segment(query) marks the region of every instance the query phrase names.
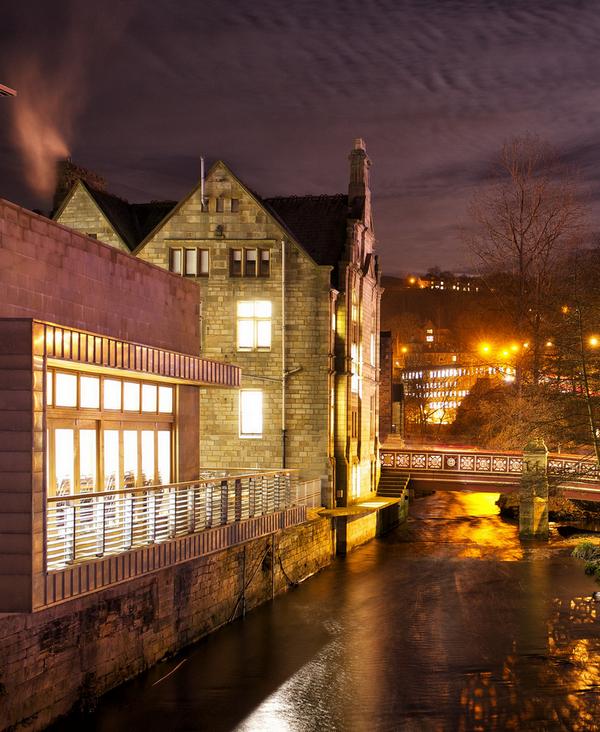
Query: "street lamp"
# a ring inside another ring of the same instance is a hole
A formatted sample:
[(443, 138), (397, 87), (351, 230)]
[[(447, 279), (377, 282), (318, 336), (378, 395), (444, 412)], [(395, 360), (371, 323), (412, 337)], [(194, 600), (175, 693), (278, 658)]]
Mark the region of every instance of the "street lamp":
[(0, 96), (9, 96), (13, 97), (17, 96), (17, 91), (0, 83)]

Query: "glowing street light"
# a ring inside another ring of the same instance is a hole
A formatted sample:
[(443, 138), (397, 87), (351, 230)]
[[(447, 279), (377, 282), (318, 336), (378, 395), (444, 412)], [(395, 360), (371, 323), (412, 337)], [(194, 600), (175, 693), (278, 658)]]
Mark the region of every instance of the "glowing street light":
[(596, 336), (591, 336), (588, 341), (590, 346), (594, 348), (600, 345), (600, 339)]
[(570, 309), (567, 305), (563, 305), (561, 308), (561, 312), (564, 314), (568, 314), (570, 310)]
[(484, 342), (485, 343), (480, 344), (479, 349), (480, 347), (481, 352), (485, 354), (489, 354), (491, 350), (491, 348), (489, 344)]
[(551, 340), (547, 340), (545, 344), (546, 347), (551, 348), (553, 346), (553, 342)]
[(401, 352), (403, 353), (407, 353), (408, 351), (408, 347), (404, 346), (401, 347)]

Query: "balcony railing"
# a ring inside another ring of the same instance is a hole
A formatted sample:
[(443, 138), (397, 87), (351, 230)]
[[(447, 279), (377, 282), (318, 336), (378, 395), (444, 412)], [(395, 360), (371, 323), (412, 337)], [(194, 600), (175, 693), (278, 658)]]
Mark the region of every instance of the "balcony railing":
[(59, 569), (75, 562), (95, 559), (254, 517), (283, 510), (291, 506), (295, 497), (296, 471), (286, 470), (263, 472), (202, 470), (202, 478), (196, 481), (49, 498), (47, 502), (47, 521), (46, 566), (48, 570)]

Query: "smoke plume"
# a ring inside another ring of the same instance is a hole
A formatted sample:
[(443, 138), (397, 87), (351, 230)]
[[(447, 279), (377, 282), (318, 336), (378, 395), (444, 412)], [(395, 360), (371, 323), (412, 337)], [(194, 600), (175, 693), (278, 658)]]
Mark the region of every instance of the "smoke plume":
[(102, 62), (103, 55), (110, 53), (112, 44), (121, 36), (138, 3), (132, 2), (124, 9), (118, 6), (108, 12), (103, 4), (84, 5), (73, 0), (58, 2), (60, 14), (52, 3), (52, 14), (37, 19), (37, 28), (30, 29), (32, 37), (39, 35), (40, 24), (47, 23), (47, 42), (31, 44), (36, 50), (26, 56), (16, 48), (12, 54), (11, 82), (19, 94), (11, 103), (13, 128), (12, 138), (21, 155), (25, 168), (25, 178), (31, 190), (41, 198), (48, 199), (56, 185), (56, 162), (69, 155), (74, 141), (77, 122), (85, 105), (92, 67)]

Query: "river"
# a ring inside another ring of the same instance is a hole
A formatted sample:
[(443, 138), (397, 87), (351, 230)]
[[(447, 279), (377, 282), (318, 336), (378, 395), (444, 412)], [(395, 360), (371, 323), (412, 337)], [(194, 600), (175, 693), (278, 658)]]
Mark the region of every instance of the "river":
[(553, 532), (550, 544), (520, 543), (515, 525), (499, 518), (492, 494), (442, 492), (414, 501), (409, 522), (383, 539), (371, 542), (293, 590), (103, 698), (95, 714), (63, 723), (58, 729), (81, 729), (113, 732), (183, 730), (287, 732), (405, 730), (409, 732), (469, 730), (600, 730), (600, 603), (590, 599), (596, 584), (583, 573), (582, 563), (569, 557), (572, 545)]

